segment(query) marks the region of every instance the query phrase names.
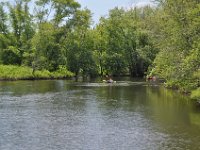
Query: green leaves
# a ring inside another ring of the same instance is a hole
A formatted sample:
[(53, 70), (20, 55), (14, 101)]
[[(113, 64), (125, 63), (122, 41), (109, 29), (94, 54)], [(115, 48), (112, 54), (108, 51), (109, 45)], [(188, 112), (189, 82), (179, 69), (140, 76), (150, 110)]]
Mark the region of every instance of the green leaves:
[[(46, 21), (51, 20), (53, 21), (55, 26), (63, 26), (61, 25), (66, 24), (71, 20), (68, 18), (71, 18), (77, 10), (79, 7), (80, 9), (80, 4), (74, 0), (38, 0), (35, 2), (38, 7), (39, 5), (39, 7), (35, 9), (39, 12), (38, 13), (37, 15), (39, 20), (42, 21)], [(50, 17), (51, 16), (53, 17)]]
[[(138, 9), (130, 10), (126, 11), (123, 9), (116, 8), (111, 10), (108, 18), (102, 18), (100, 23), (97, 27), (97, 31), (99, 30), (100, 33), (103, 33), (103, 35), (106, 39), (103, 45), (106, 45), (105, 51), (106, 55), (105, 63), (104, 68), (108, 68), (107, 65), (109, 65), (110, 69), (104, 69), (108, 72), (115, 75), (126, 74), (130, 74), (133, 76), (144, 76), (144, 74), (147, 70), (148, 66), (151, 64), (154, 59), (157, 52), (153, 46), (152, 41), (148, 33), (140, 24), (143, 22), (139, 20), (142, 10)], [(113, 72), (112, 70), (111, 68), (113, 68)]]
[(6, 11), (4, 9), (4, 3), (0, 3), (0, 33), (2, 33), (6, 34), (8, 32), (8, 28), (6, 24), (8, 19), (8, 17)]
[[(151, 75), (157, 75), (167, 81), (166, 85), (171, 87), (175, 86), (183, 91), (197, 90), (198, 94), (199, 85), (200, 47), (200, 16), (200, 5), (198, 1), (182, 0), (159, 0), (160, 4), (155, 9), (148, 6), (143, 8), (137, 8), (126, 10), (122, 8), (115, 8), (111, 10), (106, 18), (101, 18), (99, 23), (92, 29), (91, 27), (92, 21), (92, 15), (89, 9), (80, 9), (80, 4), (74, 0), (35, 0), (36, 5), (32, 14), (28, 7), (31, 0), (18, 0), (15, 4), (9, 3), (7, 5), (0, 3), (0, 62), (4, 64), (9, 64), (24, 65), (32, 67), (33, 72), (39, 76), (43, 75), (50, 77), (52, 76), (49, 71), (55, 72), (54, 76), (59, 76), (61, 72), (67, 73), (67, 68), (77, 76), (82, 75), (83, 77), (100, 75), (109, 74), (117, 76), (127, 74), (134, 76), (144, 76), (147, 72)], [(45, 70), (42, 74), (39, 70)]]
[(76, 76), (78, 76), (80, 72), (83, 76), (88, 76), (94, 74), (96, 74), (96, 66), (93, 55), (94, 44), (93, 39), (93, 34), (94, 33), (89, 30), (89, 26), (91, 22), (91, 15), (90, 11), (86, 9), (86, 10), (77, 11), (74, 16), (73, 21), (74, 28), (73, 29), (69, 34), (67, 34), (65, 45), (66, 49), (67, 65), (68, 65), (70, 70), (76, 74)]
[(199, 29), (200, 24), (199, 17), (199, 13), (200, 11), (199, 6), (199, 2), (195, 1), (185, 1), (179, 0), (175, 1), (171, 0), (163, 1), (162, 6), (160, 9), (161, 14), (157, 14), (154, 19), (157, 18), (157, 22), (159, 22), (158, 26), (163, 27), (161, 31), (161, 28), (156, 29), (161, 32), (153, 31), (154, 33), (158, 33), (162, 40), (154, 38), (156, 43), (158, 43), (158, 47), (160, 51), (156, 58), (154, 62), (154, 68), (153, 73), (167, 80), (167, 84), (172, 86), (178, 87), (182, 91), (186, 92), (197, 89), (199, 86), (198, 72), (200, 64), (200, 48), (198, 43), (200, 42)]
[(8, 65), (9, 64), (16, 65), (20, 65), (21, 63), (21, 58), (20, 51), (16, 48), (12, 46), (7, 47), (9, 48), (3, 50), (1, 55), (1, 59), (3, 63), (4, 64)]

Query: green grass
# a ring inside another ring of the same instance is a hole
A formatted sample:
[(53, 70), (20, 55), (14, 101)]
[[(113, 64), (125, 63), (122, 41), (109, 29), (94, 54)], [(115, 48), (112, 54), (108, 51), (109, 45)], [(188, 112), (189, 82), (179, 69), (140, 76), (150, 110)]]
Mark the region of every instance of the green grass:
[(53, 79), (64, 78), (68, 78), (74, 76), (74, 74), (69, 71), (65, 68), (64, 67), (60, 67), (60, 69), (54, 72), (50, 72), (47, 70), (40, 70), (35, 71), (34, 76), (32, 73), (32, 68), (27, 67), (23, 66), (4, 65), (0, 65), (0, 79), (3, 80), (17, 80), (34, 79)]

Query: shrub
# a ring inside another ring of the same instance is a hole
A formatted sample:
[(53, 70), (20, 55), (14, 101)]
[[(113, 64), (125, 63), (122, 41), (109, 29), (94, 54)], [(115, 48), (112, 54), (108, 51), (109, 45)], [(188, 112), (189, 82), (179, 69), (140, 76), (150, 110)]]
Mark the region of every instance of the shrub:
[(197, 89), (193, 91), (192, 90), (191, 98), (194, 99), (199, 99), (200, 101), (200, 88)]

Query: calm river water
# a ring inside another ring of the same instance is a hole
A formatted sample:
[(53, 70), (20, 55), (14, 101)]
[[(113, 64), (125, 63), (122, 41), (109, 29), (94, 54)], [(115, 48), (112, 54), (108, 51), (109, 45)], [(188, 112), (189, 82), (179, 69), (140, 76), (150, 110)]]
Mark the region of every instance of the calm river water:
[(54, 81), (28, 81), (0, 82), (0, 150), (93, 150), (184, 150), (195, 150), (200, 149), (200, 107), (186, 97), (181, 95), (177, 92), (153, 85), (148, 85), (144, 82), (121, 81), (115, 84), (97, 83), (77, 83), (61, 80)]

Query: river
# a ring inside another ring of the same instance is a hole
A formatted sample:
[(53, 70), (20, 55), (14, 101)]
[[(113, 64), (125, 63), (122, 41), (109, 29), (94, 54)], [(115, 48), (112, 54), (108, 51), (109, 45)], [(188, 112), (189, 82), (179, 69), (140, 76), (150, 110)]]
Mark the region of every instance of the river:
[(6, 81), (0, 82), (0, 149), (3, 150), (92, 150), (183, 150), (195, 150), (200, 149), (200, 108), (186, 96), (181, 95), (177, 91), (173, 91), (154, 84), (152, 85), (144, 82), (122, 81), (113, 84), (101, 83), (76, 83), (72, 81), (59, 80), (47, 81), (14, 81), (10, 82)]

